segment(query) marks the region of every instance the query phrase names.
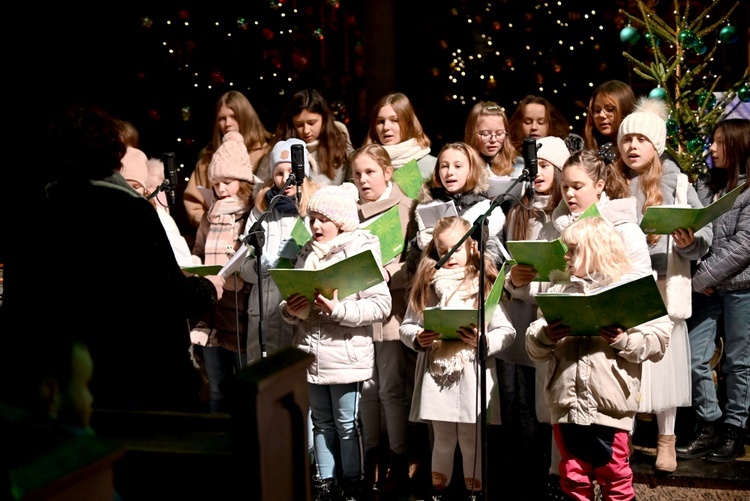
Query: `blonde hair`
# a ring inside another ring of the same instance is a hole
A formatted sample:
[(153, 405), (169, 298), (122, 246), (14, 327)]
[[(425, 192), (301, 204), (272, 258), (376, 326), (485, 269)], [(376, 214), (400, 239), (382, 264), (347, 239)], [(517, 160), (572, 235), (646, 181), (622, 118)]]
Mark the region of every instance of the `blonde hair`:
[[(299, 202), (294, 198), (295, 205), (298, 213), (303, 219), (307, 214), (307, 206), (312, 195), (318, 188), (317, 182), (305, 176), (301, 189), (301, 198)], [(270, 178), (264, 182), (262, 186), (255, 195), (254, 206), (262, 213), (268, 209), (269, 203), (266, 197), (267, 192), (275, 188), (275, 184), (272, 171)], [(280, 192), (277, 196), (281, 196)]]
[(489, 101), (485, 102), (483, 101), (474, 105), (470, 111), (466, 122), (464, 136), (464, 142), (478, 150), (480, 142), (476, 128), (477, 124), (482, 117), (492, 116), (501, 118), (507, 134), (504, 139), (500, 151), (492, 158), (488, 162), (493, 173), (499, 176), (506, 176), (513, 172), (513, 163), (518, 154), (510, 139), (510, 130), (509, 121), (503, 108), (496, 103)]
[(429, 187), (446, 189), (440, 177), (440, 158), (443, 153), (449, 150), (456, 150), (464, 154), (467, 158), (469, 162), (469, 172), (462, 193), (467, 193), (472, 192), (476, 194), (486, 192), (489, 188), (489, 175), (488, 171), (484, 166), (484, 162), (480, 154), (475, 148), (464, 142), (453, 142), (445, 145), (438, 154)]
[[(664, 200), (661, 188), (661, 180), (663, 172), (663, 164), (654, 147), (654, 154), (650, 163), (638, 176), (637, 187), (645, 196), (645, 201), (642, 208), (643, 214), (648, 207), (662, 205)], [(625, 163), (621, 155), (616, 161), (616, 165), (620, 172), (626, 175), (630, 168)], [(647, 235), (648, 245), (654, 245), (661, 237), (661, 235), (651, 234)]]
[[(429, 306), (428, 301), (430, 294), (432, 279), (436, 271), (435, 266), (441, 257), (438, 253), (435, 239), (444, 232), (454, 231), (465, 234), (470, 229), (471, 225), (468, 221), (456, 216), (442, 217), (434, 226), (432, 239), (422, 251), (420, 263), (414, 276), (409, 295), (409, 307), (421, 315), (424, 309)], [(475, 241), (469, 236), (462, 244), (466, 248), (467, 254), (466, 274), (462, 285), (468, 286), (479, 274), (481, 254), (475, 251)], [(498, 271), (493, 259), (487, 258), (485, 253), (484, 270), (485, 277), (484, 290), (485, 298), (489, 293), (498, 276)], [(475, 302), (478, 297), (478, 289), (470, 295)]]
[(589, 217), (577, 221), (563, 230), (560, 239), (569, 249), (573, 249), (573, 263), (576, 268), (584, 268), (587, 279), (596, 277), (597, 287), (618, 281), (626, 273), (632, 268), (621, 236), (610, 222), (600, 217)]
[(370, 158), (381, 167), (384, 173), (389, 169), (393, 170), (392, 162), (390, 156), (385, 148), (379, 144), (373, 143), (361, 147), (353, 152), (350, 157), (350, 165), (353, 165), (354, 161), (361, 156), (366, 156)]

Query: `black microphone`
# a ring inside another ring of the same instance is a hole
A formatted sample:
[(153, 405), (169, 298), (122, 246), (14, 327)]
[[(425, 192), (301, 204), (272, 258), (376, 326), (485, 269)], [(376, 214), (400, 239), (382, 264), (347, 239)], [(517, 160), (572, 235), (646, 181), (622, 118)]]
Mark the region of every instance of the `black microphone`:
[(304, 151), (305, 146), (298, 144), (293, 144), (291, 147), (291, 156), (292, 170), (295, 180), (297, 188), (297, 201), (300, 202), (302, 195), (302, 185), (304, 180), (305, 174)]
[(168, 184), (166, 190), (168, 197), (168, 206), (174, 206), (176, 202), (176, 194), (177, 180), (175, 166), (175, 152), (167, 152), (162, 155), (162, 160), (164, 165), (165, 177)]
[(537, 146), (536, 139), (532, 137), (523, 138), (522, 149), (522, 155), (523, 157), (525, 170), (527, 171), (530, 184), (533, 190), (534, 184), (534, 180), (536, 177), (538, 172), (537, 163)]

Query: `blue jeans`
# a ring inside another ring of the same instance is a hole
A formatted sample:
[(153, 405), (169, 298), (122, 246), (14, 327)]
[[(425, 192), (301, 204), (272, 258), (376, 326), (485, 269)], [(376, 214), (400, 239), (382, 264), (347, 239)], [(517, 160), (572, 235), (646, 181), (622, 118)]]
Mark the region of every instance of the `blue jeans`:
[(314, 447), (319, 477), (323, 479), (336, 478), (336, 451), (338, 450), (341, 461), (341, 473), (344, 481), (357, 481), (363, 478), (364, 464), (364, 440), (359, 410), (362, 382), (327, 385), (308, 384), (310, 404), (312, 415)]
[(713, 295), (693, 294), (693, 316), (688, 320), (693, 392), (693, 406), (699, 419), (706, 421), (716, 421), (722, 417), (709, 362), (714, 352), (719, 316), (724, 313), (724, 332), (725, 360), (721, 370), (725, 374), (726, 392), (726, 401), (724, 423), (743, 428), (747, 421), (750, 402), (750, 289), (732, 291), (717, 291)]

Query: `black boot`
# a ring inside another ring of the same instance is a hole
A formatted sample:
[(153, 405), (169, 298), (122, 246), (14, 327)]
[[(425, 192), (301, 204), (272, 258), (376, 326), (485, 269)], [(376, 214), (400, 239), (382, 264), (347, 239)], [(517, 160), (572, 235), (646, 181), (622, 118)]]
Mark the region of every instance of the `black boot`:
[(326, 479), (321, 479), (317, 477), (313, 477), (313, 497), (314, 501), (331, 501), (334, 497), (334, 479), (330, 478)]
[(707, 455), (713, 449), (719, 445), (721, 437), (718, 422), (712, 422), (700, 421), (697, 426), (697, 431), (696, 435), (688, 444), (675, 448), (677, 457), (683, 459), (690, 459), (699, 458)]
[(719, 445), (708, 453), (706, 457), (706, 461), (720, 463), (726, 462), (745, 456), (744, 435), (743, 430), (739, 427), (725, 424), (723, 433)]
[(369, 501), (373, 499), (373, 492), (370, 485), (366, 486), (363, 480), (345, 480), (341, 482), (340, 499), (342, 501)]

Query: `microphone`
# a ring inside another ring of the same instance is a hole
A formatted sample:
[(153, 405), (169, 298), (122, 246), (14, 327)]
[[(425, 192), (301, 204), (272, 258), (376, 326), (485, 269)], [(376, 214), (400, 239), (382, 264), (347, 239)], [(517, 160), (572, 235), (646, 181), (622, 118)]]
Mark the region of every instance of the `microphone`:
[(528, 174), (529, 182), (533, 190), (534, 180), (538, 173), (537, 162), (537, 146), (536, 139), (532, 137), (523, 138), (522, 149), (522, 154), (524, 162), (524, 167)]
[(176, 202), (176, 192), (177, 182), (175, 166), (175, 152), (167, 152), (162, 155), (162, 160), (164, 165), (165, 175), (165, 181), (169, 182), (165, 190), (168, 196), (168, 206), (174, 206)]
[(297, 188), (297, 201), (300, 202), (302, 194), (302, 185), (304, 180), (305, 174), (304, 151), (305, 146), (298, 144), (293, 144), (291, 147), (291, 159), (293, 176), (294, 176)]

